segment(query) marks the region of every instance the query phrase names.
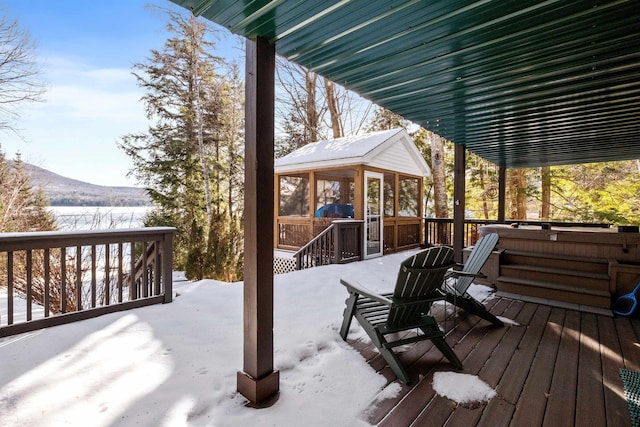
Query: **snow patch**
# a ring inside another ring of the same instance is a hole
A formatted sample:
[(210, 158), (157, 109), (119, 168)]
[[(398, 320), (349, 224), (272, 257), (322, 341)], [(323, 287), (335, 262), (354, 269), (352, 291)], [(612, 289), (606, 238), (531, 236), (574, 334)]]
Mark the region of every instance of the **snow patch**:
[(485, 402), (490, 400), (498, 394), (487, 384), (474, 375), (451, 372), (435, 372), (433, 378), (433, 389), (439, 395), (459, 403)]
[(475, 284), (472, 283), (468, 289), (467, 292), (473, 297), (477, 300), (481, 302), (485, 300), (489, 300), (494, 298), (495, 290), (491, 287), (483, 285)]

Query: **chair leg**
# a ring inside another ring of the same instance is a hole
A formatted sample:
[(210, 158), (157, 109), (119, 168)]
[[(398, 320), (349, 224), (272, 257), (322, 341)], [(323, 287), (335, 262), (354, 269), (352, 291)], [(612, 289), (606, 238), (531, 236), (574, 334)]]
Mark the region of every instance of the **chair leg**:
[(395, 353), (391, 349), (386, 347), (387, 342), (383, 334), (370, 323), (361, 313), (356, 311), (359, 294), (352, 293), (346, 301), (346, 307), (344, 311), (344, 316), (340, 334), (344, 340), (346, 340), (352, 319), (355, 317), (358, 321), (389, 366), (397, 376), (399, 380), (406, 384), (409, 383), (409, 376)]
[(505, 324), (492, 314), (480, 303), (472, 297), (467, 295), (463, 296), (457, 296), (447, 293), (446, 298), (447, 302), (455, 305), (495, 325), (500, 326)]
[(430, 317), (429, 318), (426, 325), (420, 327), (423, 332), (427, 335), (434, 344), (440, 351), (456, 368), (461, 369), (463, 368), (462, 362), (459, 359), (456, 354), (446, 341), (442, 332), (438, 327), (434, 319)]
[(405, 384), (409, 384), (410, 380), (409, 376), (399, 360), (396, 354), (391, 350), (382, 346), (378, 348), (381, 354), (389, 366), (391, 368), (398, 378), (401, 381)]
[(358, 298), (358, 294), (352, 292), (345, 302), (346, 302), (346, 306), (343, 315), (343, 320), (340, 332), (341, 337), (346, 340), (353, 317), (355, 313), (356, 305)]
[(397, 376), (399, 380), (406, 384), (410, 382), (409, 376), (397, 356), (392, 349), (386, 347), (387, 342), (383, 335), (376, 329), (371, 330), (373, 331), (367, 331), (373, 342), (389, 366)]

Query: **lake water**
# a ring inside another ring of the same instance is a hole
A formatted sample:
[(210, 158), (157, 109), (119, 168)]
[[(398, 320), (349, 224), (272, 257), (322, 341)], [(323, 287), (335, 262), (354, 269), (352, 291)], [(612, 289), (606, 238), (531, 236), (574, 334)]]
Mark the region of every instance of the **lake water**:
[(59, 229), (64, 231), (81, 230), (113, 229), (132, 228), (142, 227), (144, 218), (151, 208), (150, 206), (134, 207), (101, 207), (53, 206), (48, 209), (55, 215)]

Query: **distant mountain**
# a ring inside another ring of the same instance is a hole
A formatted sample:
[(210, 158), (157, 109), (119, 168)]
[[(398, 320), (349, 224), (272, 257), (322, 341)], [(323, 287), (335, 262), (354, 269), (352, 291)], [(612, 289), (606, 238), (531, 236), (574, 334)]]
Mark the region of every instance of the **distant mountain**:
[(49, 200), (52, 206), (143, 206), (150, 205), (151, 201), (144, 189), (133, 187), (101, 186), (65, 177), (31, 164), (24, 163), (25, 171), (29, 174), (33, 188), (41, 188)]

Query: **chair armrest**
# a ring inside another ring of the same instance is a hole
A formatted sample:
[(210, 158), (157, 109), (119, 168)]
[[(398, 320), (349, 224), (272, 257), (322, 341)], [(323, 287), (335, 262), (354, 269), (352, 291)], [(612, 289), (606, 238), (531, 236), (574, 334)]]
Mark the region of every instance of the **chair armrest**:
[(462, 271), (456, 270), (452, 270), (448, 272), (447, 271), (446, 278), (459, 277), (473, 277), (475, 278), (486, 277), (484, 274), (480, 273), (473, 273)]
[(390, 306), (393, 305), (393, 301), (388, 298), (373, 291), (360, 284), (359, 282), (351, 283), (341, 279), (340, 283), (346, 287), (350, 293), (353, 293), (364, 296), (382, 304)]
[(434, 302), (444, 300), (446, 297), (444, 293), (439, 289), (435, 289), (430, 295), (426, 295), (422, 298), (418, 299), (404, 299), (393, 297), (392, 299), (395, 307), (405, 307), (407, 306), (424, 304), (426, 302)]

